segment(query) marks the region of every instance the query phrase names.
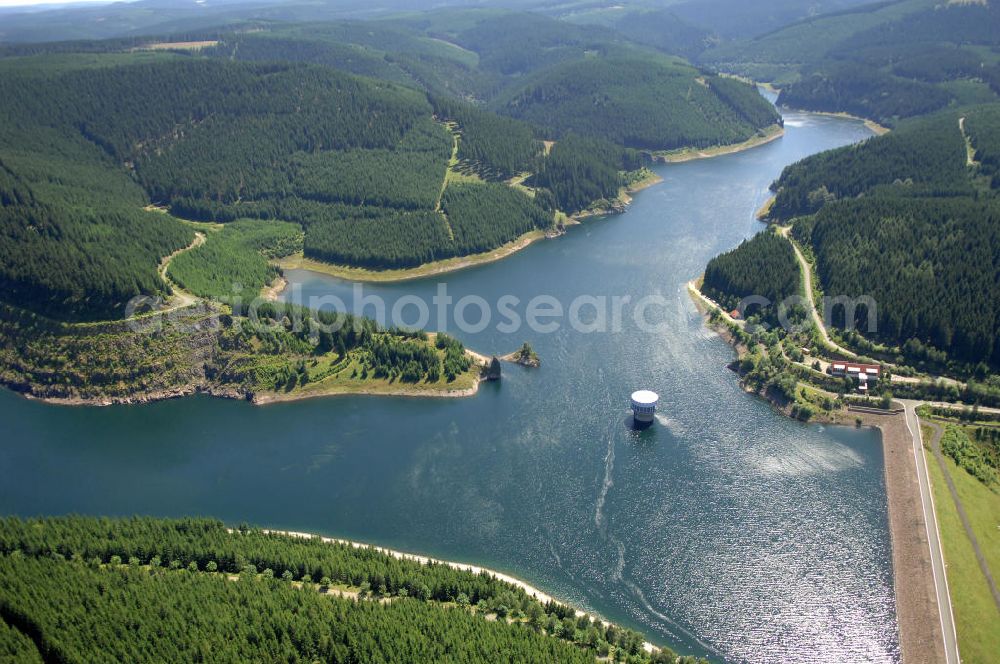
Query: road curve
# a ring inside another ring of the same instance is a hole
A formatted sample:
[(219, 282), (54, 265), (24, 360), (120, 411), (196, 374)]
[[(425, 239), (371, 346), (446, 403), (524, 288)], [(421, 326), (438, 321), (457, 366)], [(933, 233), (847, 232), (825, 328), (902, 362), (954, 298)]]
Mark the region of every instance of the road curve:
[(907, 400), (898, 400), (904, 405), (906, 425), (910, 432), (913, 443), (913, 450), (927, 535), (931, 556), (931, 564), (944, 642), (945, 664), (960, 664), (956, 632), (936, 515), (923, 446), (920, 424), (915, 409), (922, 402)]
[(190, 245), (177, 250), (162, 259), (158, 269), (160, 278), (171, 287), (172, 292), (168, 299), (166, 307), (158, 311), (163, 313), (190, 306), (198, 302), (199, 298), (183, 289), (169, 277), (168, 270), (172, 261), (176, 256), (196, 248), (204, 244), (206, 240), (206, 234), (196, 230), (194, 239)]

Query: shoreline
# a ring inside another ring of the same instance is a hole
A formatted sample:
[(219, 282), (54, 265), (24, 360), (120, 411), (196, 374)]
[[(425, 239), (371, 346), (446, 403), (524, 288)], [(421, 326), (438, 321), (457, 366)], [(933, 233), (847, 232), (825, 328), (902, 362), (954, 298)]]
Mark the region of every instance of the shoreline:
[(795, 112), (845, 119), (855, 120), (863, 123), (874, 135), (879, 136), (891, 132), (891, 128), (883, 126), (872, 120), (843, 111), (837, 112), (822, 111), (798, 108), (784, 105), (780, 107)]
[(663, 176), (651, 171), (651, 175), (626, 187), (624, 193), (627, 195), (631, 195), (639, 192), (657, 184), (663, 182)]
[[(380, 270), (329, 263), (305, 257), (301, 252), (276, 260), (274, 264), (282, 270), (299, 269), (344, 280), (365, 283), (397, 283), (450, 273), (502, 260), (522, 250), (541, 239), (554, 239), (564, 234), (565, 230), (553, 231), (532, 230), (498, 248), (482, 253), (445, 259), (410, 268)], [(685, 148), (676, 151), (651, 153), (654, 163), (673, 164), (734, 154), (765, 145), (783, 137), (786, 131), (780, 123), (766, 127), (764, 136), (755, 136), (743, 142), (703, 149)], [(664, 178), (654, 171), (651, 176), (622, 189), (618, 200), (600, 209), (587, 210), (566, 216), (564, 226), (577, 225), (589, 218), (606, 216), (624, 212), (631, 203), (633, 195), (662, 182)], [(274, 292), (273, 285), (261, 292), (269, 299), (278, 299), (281, 291)]]
[(491, 251), (459, 257), (454, 257), (409, 268), (378, 270), (328, 263), (306, 257), (300, 252), (274, 262), (281, 270), (300, 269), (344, 280), (368, 283), (395, 283), (409, 281), (454, 272), (498, 261), (520, 251), (536, 241), (550, 237), (545, 231), (533, 230)]
[(199, 395), (238, 401), (245, 401), (255, 406), (301, 401), (315, 398), (349, 396), (380, 396), (418, 398), (464, 398), (476, 395), (482, 380), (477, 377), (473, 385), (466, 388), (444, 390), (404, 388), (398, 389), (392, 388), (382, 389), (378, 387), (355, 389), (350, 388), (319, 390), (305, 394), (299, 393), (259, 393), (252, 395), (227, 387), (192, 385), (127, 397), (46, 397), (18, 391), (6, 386), (1, 387), (28, 400), (56, 406), (75, 407), (106, 407), (132, 405), (141, 405)]
[(755, 212), (754, 216), (757, 221), (767, 223), (770, 212), (776, 200), (776, 194), (772, 194), (759, 209)]
[(264, 286), (261, 291), (260, 297), (268, 301), (277, 301), (280, 295), (285, 289), (287, 287), (288, 283), (283, 274), (279, 274), (270, 285)]
[(301, 401), (318, 398), (345, 396), (383, 396), (413, 398), (462, 398), (474, 396), (478, 391), (482, 379), (477, 377), (472, 387), (449, 390), (423, 390), (411, 388), (379, 390), (379, 388), (349, 389), (342, 390), (336, 389), (322, 390), (305, 394), (293, 394), (267, 393), (259, 396), (255, 395), (250, 402), (256, 406), (266, 406), (271, 404)]
[[(344, 545), (362, 549), (370, 549), (400, 560), (407, 560), (425, 564), (431, 563), (446, 566), (452, 569), (478, 574), (485, 573), (499, 580), (517, 587), (543, 604), (550, 602), (573, 609), (578, 617), (585, 615), (605, 626), (615, 624), (594, 613), (586, 612), (570, 603), (560, 600), (536, 587), (512, 575), (474, 564), (445, 560), (408, 552), (401, 551), (377, 545), (347, 539), (323, 536), (311, 533), (276, 529), (264, 529), (264, 532), (306, 539), (319, 538), (323, 543)], [(643, 647), (646, 652), (654, 652), (660, 649), (648, 641), (643, 641)]]
[(478, 372), (483, 356), (466, 348), (466, 354), (475, 361), (470, 370), (473, 382), (470, 386), (451, 389), (420, 388), (405, 384), (374, 384), (370, 386), (338, 386), (306, 392), (284, 393), (271, 392), (249, 393), (230, 387), (196, 383), (124, 397), (62, 397), (40, 396), (27, 392), (23, 392), (6, 385), (0, 386), (25, 399), (56, 406), (75, 407), (106, 407), (145, 404), (200, 395), (223, 399), (247, 402), (255, 406), (264, 406), (276, 403), (285, 403), (325, 397), (368, 396), (380, 396), (414, 398), (464, 398), (476, 395), (483, 380)]
[(695, 160), (706, 159), (742, 152), (770, 143), (784, 136), (785, 132), (783, 125), (775, 124), (766, 128), (763, 136), (754, 136), (740, 143), (712, 147), (703, 149), (691, 148), (685, 148), (677, 150), (653, 153), (655, 160), (665, 163), (682, 163)]
[[(570, 215), (565, 215), (564, 227), (582, 224), (586, 219), (609, 216), (624, 213), (631, 204), (633, 195), (639, 192), (662, 182), (663, 177), (652, 171), (649, 176), (626, 187), (620, 188), (618, 197), (605, 206), (591, 209), (583, 210)], [(557, 237), (565, 234), (564, 230), (552, 237)]]
[[(523, 234), (514, 240), (490, 251), (444, 259), (413, 267), (381, 270), (328, 263), (307, 257), (301, 252), (273, 261), (281, 270), (300, 269), (348, 281), (367, 283), (398, 283), (451, 273), (499, 261), (524, 249), (539, 240), (559, 238), (566, 230), (544, 230), (536, 229)], [(565, 216), (564, 226), (577, 225), (587, 218), (605, 216), (622, 212), (631, 202), (631, 195), (660, 183), (664, 179), (658, 174), (654, 174), (623, 189), (616, 204), (597, 210), (589, 210)], [(274, 292), (275, 284), (261, 292), (267, 299), (277, 299), (283, 289)]]

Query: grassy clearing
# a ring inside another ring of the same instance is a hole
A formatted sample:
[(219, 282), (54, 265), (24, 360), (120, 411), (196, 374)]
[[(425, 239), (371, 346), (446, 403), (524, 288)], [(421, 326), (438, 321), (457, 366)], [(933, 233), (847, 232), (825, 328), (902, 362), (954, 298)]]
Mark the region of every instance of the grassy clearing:
[(207, 232), (207, 241), (193, 245), (190, 251), (179, 253), (169, 264), (169, 278), (183, 289), (201, 297), (213, 297), (225, 300), (246, 288), (248, 292), (259, 292), (278, 276), (278, 272), (268, 259), (301, 251), (303, 234), (300, 226), (287, 222), (251, 220), (242, 220), (228, 223), (223, 230)]
[(520, 190), (530, 197), (534, 198), (536, 194), (536, 190), (533, 188), (524, 184), (533, 174), (529, 172), (523, 172), (514, 177), (507, 180), (506, 184), (511, 187)]
[[(977, 561), (970, 541), (966, 534), (938, 463), (930, 452), (925, 450), (932, 486), (946, 564), (949, 587), (962, 660), (969, 664), (994, 662), (996, 653), (1000, 652), (1000, 615)], [(950, 458), (945, 458), (946, 467), (953, 480), (974, 532), (994, 577), (1000, 569), (1000, 496), (960, 468)], [(930, 441), (931, 431), (924, 426), (924, 439)]]

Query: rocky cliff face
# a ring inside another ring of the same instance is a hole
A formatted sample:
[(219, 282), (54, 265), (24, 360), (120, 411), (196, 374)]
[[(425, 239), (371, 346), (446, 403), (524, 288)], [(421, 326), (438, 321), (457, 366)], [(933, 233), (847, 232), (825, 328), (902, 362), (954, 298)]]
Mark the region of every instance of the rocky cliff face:
[(490, 362), (483, 370), (486, 380), (492, 381), (501, 380), (501, 367), (499, 359), (495, 356), (493, 356)]

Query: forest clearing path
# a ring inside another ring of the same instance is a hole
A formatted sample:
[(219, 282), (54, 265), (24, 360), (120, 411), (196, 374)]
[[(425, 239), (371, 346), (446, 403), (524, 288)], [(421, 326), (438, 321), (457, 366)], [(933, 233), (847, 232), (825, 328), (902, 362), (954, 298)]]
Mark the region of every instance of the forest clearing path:
[(778, 233), (789, 240), (799, 264), (804, 286), (805, 294), (813, 321), (825, 344), (848, 357), (857, 358), (857, 354), (841, 346), (832, 340), (822, 318), (819, 313), (815, 302), (811, 266), (798, 246), (790, 236), (791, 225), (778, 228)]
[(442, 209), (442, 203), (443, 197), (448, 185), (453, 169), (458, 165), (458, 153), (460, 136), (457, 126), (453, 123), (445, 123), (445, 127), (451, 135), (453, 143), (452, 148), (451, 155), (448, 162), (437, 199), (435, 204), (434, 211), (440, 213), (444, 221), (450, 239), (454, 241), (454, 233), (447, 215)]
[(181, 254), (194, 249), (204, 244), (206, 240), (205, 232), (196, 231), (194, 240), (186, 247), (177, 250), (162, 259), (158, 270), (160, 278), (170, 286), (172, 293), (167, 302), (168, 306), (160, 312), (165, 312), (190, 306), (200, 301), (198, 297), (186, 291), (168, 277), (168, 270), (172, 260)]

